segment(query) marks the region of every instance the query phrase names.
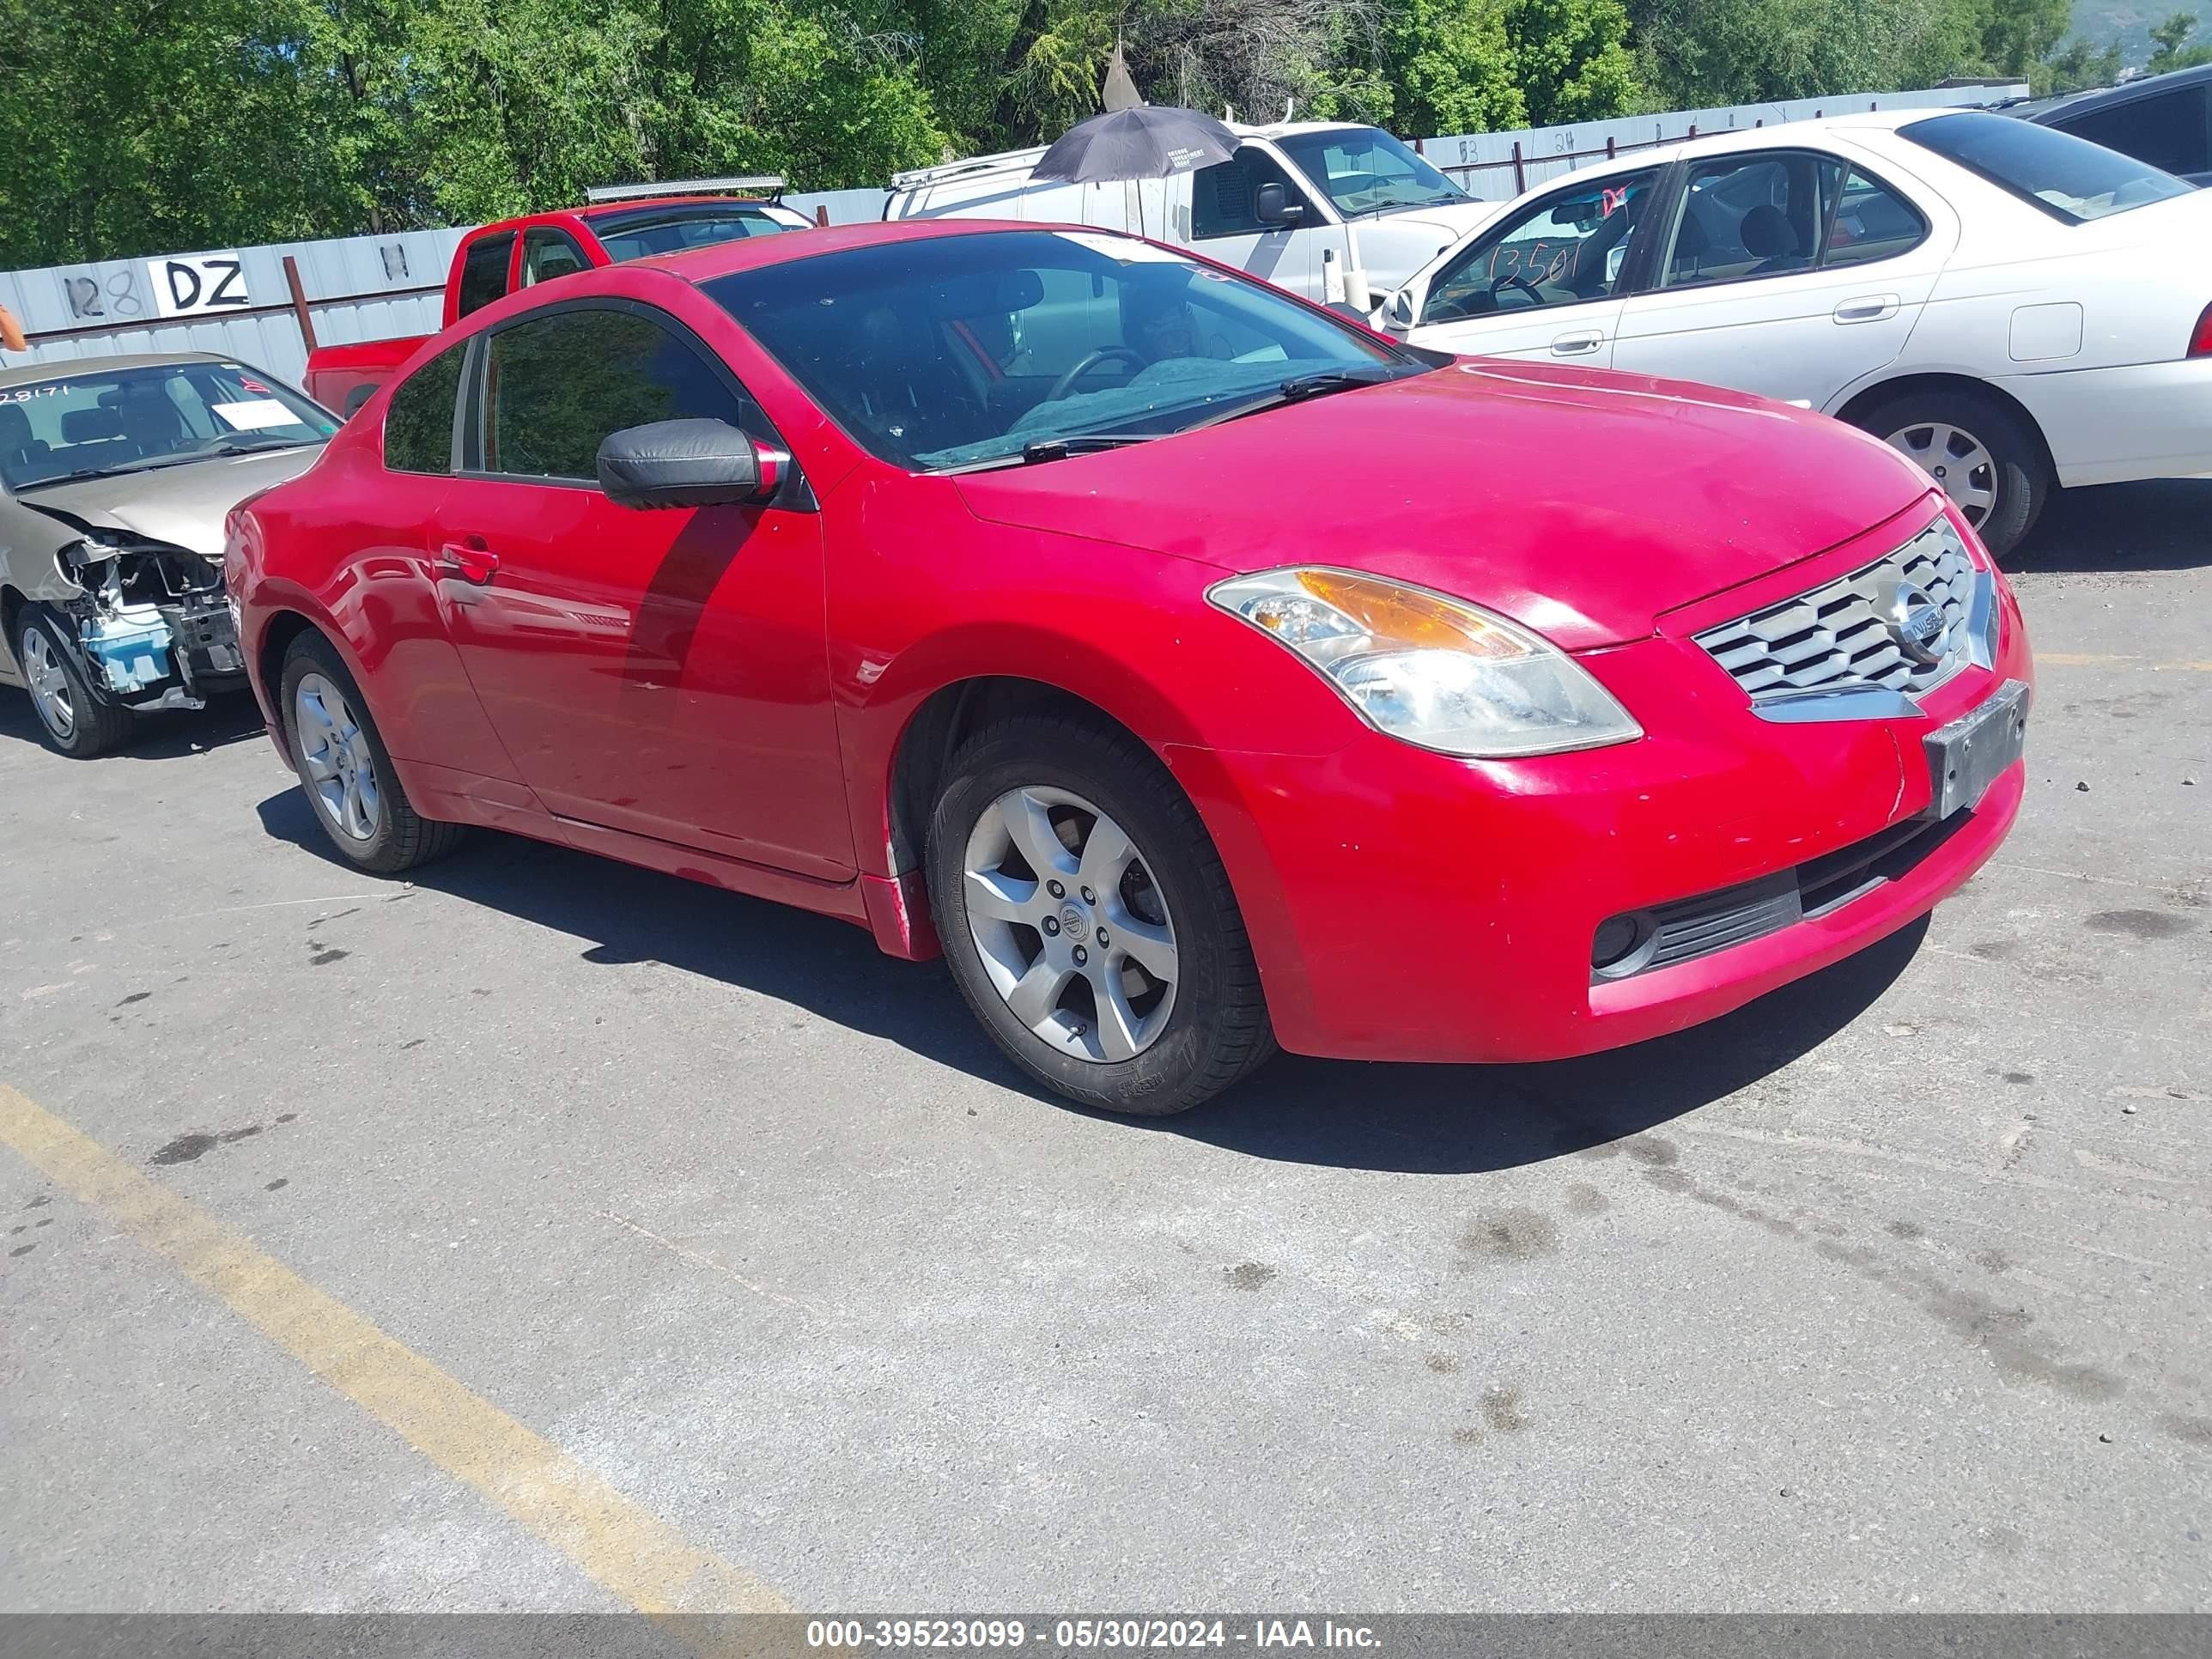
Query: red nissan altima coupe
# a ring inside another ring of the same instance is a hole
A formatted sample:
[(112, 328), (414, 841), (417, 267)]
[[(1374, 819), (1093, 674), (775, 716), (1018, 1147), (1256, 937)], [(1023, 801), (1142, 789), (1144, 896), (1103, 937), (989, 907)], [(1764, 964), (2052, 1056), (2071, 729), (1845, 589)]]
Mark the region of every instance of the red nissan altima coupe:
[(1820, 416), (1686, 384), (1410, 350), (1255, 280), (1139, 240), (1075, 229), (925, 221), (773, 238), (591, 272), (507, 297), (431, 341), (304, 474), (232, 514), (228, 577), (269, 728), (343, 857), (392, 873), (447, 852), (466, 824), (517, 831), (851, 920), (905, 958), (943, 953), (975, 1014), (1028, 1073), (1079, 1102), (1161, 1115), (1204, 1101), (1273, 1053), (1437, 1061), (1522, 1060), (1574, 1054), (1679, 1030), (1838, 959), (1925, 913), (1993, 853), (2020, 807), (2031, 663), (2017, 605), (1984, 550), (1909, 460)]

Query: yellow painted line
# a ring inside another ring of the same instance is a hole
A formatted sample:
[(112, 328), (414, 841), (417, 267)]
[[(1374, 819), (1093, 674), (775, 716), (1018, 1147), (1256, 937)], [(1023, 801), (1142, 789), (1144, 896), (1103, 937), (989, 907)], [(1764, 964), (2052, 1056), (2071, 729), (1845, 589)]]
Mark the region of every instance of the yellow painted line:
[(2185, 660), (2168, 662), (2151, 662), (2138, 655), (2046, 652), (2039, 650), (2033, 654), (2036, 665), (2076, 667), (2106, 666), (2140, 666), (2152, 672), (2212, 672), (2212, 660)]
[[(213, 1218), (9, 1086), (0, 1083), (0, 1142), (143, 1247), (162, 1258), (449, 1474), (465, 1482), (624, 1602), (656, 1620), (704, 1613), (793, 1611), (772, 1587), (698, 1547), (582, 1464)], [(699, 1632), (688, 1617), (678, 1631), (694, 1646)]]

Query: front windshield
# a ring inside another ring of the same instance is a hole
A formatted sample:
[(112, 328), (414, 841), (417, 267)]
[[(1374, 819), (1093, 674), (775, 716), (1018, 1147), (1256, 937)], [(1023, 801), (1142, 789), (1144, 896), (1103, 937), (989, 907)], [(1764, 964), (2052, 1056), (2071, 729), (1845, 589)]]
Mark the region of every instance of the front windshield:
[(617, 263), (683, 252), (754, 236), (779, 234), (801, 226), (762, 204), (720, 202), (713, 204), (647, 206), (593, 214), (587, 222), (610, 258)]
[(2193, 187), (2154, 167), (2063, 131), (2004, 116), (1978, 112), (1965, 112), (1911, 123), (1900, 130), (1904, 137), (1977, 173), (2064, 222), (2080, 224), (2156, 201), (2191, 194)]
[(1136, 239), (1106, 233), (1030, 229), (935, 236), (856, 248), (732, 274), (702, 284), (856, 441), (893, 464), (927, 471), (993, 461), (1067, 441), (1162, 436), (1245, 404), (1274, 398), (1287, 380), (1336, 372), (1382, 379), (1423, 371), (1423, 362), (1259, 283)]
[(1466, 204), (1472, 199), (1448, 180), (1443, 174), (1397, 138), (1374, 127), (1316, 131), (1280, 138), (1276, 143), (1332, 200), (1345, 217), (1413, 208)]
[(337, 430), (337, 419), (264, 374), (234, 363), (194, 362), (65, 374), (0, 386), (0, 475), (13, 491), (95, 475), (145, 470), (253, 451), (320, 444)]

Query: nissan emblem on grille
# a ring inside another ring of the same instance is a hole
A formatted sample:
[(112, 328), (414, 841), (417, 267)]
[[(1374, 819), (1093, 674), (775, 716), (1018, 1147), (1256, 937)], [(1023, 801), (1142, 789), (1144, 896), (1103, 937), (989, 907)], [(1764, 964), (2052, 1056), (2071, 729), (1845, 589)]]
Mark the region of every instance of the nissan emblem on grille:
[(1881, 609), (1900, 649), (1917, 663), (1928, 666), (1940, 661), (1949, 624), (1942, 611), (1924, 590), (1911, 581), (1899, 580), (1888, 583)]
[(1994, 579), (1978, 568), (1948, 516), (1942, 517), (1890, 555), (1843, 577), (1696, 635), (1695, 639), (1750, 696), (1755, 708), (1780, 710), (1790, 701), (1849, 691), (1887, 692), (1909, 700), (1927, 692), (1987, 652), (1983, 635), (1993, 617)]

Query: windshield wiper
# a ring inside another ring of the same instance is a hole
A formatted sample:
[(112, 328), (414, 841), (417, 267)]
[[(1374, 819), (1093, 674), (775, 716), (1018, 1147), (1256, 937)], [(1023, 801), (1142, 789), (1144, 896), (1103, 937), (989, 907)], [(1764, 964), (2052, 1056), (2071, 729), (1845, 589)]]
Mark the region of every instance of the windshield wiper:
[(270, 437), (249, 438), (234, 435), (227, 435), (198, 451), (199, 454), (242, 454), (311, 446), (322, 440), (313, 438), (297, 440)]
[(1183, 431), (1197, 430), (1334, 392), (1378, 384), (1398, 379), (1406, 372), (1401, 365), (1371, 364), (1319, 371), (1284, 380), (1274, 392), (1183, 428)]
[(139, 473), (201, 459), (198, 455), (186, 457), (166, 457), (136, 459), (106, 467), (61, 475), (17, 486), (19, 490), (62, 485)]
[(189, 465), (220, 456), (264, 453), (282, 449), (310, 447), (326, 439), (290, 440), (264, 439), (246, 441), (235, 436), (227, 436), (206, 447), (186, 453), (134, 459), (103, 468), (66, 474), (15, 486), (19, 490), (91, 481)]
[(1018, 465), (1035, 465), (1066, 459), (1075, 454), (1096, 453), (1155, 441), (1167, 434), (1149, 433), (1144, 434), (1086, 434), (1031, 441), (1017, 452), (931, 471), (938, 476), (951, 476)]
[(1094, 434), (1073, 435), (1040, 441), (1025, 445), (1019, 454), (1024, 464), (1031, 465), (1064, 459), (1072, 455), (1108, 450), (1153, 441), (1161, 434)]

